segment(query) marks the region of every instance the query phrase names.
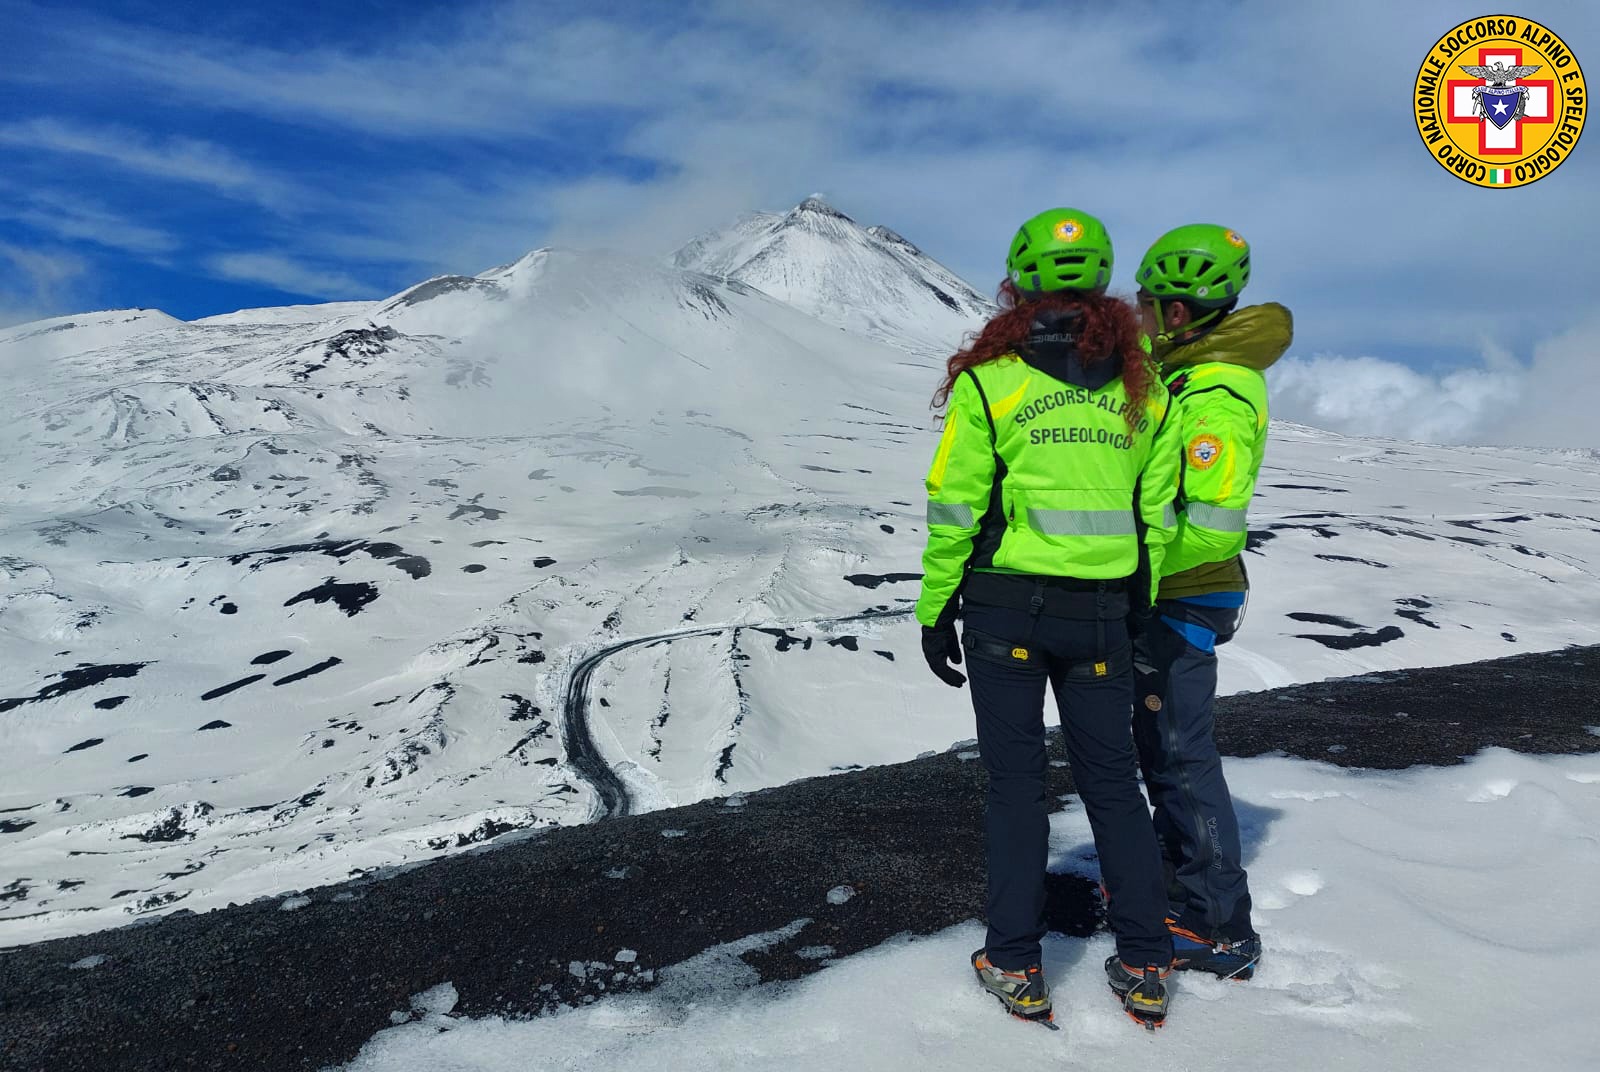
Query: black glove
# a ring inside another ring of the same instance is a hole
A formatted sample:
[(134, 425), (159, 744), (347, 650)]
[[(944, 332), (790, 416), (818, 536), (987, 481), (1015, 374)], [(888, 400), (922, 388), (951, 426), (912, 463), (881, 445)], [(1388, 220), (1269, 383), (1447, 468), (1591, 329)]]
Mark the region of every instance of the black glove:
[(924, 656), (932, 672), (948, 685), (959, 688), (966, 682), (966, 676), (950, 667), (950, 663), (960, 664), (962, 660), (961, 648), (955, 624), (951, 622), (943, 626), (923, 627), (921, 644)]

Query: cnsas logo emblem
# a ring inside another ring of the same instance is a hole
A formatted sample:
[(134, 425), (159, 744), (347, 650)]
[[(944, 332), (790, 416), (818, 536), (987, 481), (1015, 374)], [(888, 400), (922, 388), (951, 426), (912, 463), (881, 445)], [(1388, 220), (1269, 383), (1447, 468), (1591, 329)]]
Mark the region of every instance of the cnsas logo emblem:
[(1076, 242), (1083, 237), (1085, 230), (1081, 222), (1075, 219), (1068, 219), (1060, 220), (1054, 227), (1054, 235), (1059, 240), (1070, 243)]
[(1488, 187), (1522, 186), (1542, 178), (1568, 159), (1583, 130), (1586, 106), (1584, 77), (1576, 57), (1559, 35), (1535, 21), (1499, 14), (1463, 22), (1441, 37), (1421, 63), (1414, 96), (1414, 109), (1420, 135), (1441, 166), (1466, 182)]

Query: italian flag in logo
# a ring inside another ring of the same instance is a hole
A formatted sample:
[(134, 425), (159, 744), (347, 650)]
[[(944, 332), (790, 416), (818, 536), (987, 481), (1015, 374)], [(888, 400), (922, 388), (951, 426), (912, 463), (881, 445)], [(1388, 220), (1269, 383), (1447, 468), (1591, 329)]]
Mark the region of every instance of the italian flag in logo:
[(1498, 185), (1511, 184), (1511, 173), (1506, 169), (1489, 169), (1489, 180), (1490, 184)]

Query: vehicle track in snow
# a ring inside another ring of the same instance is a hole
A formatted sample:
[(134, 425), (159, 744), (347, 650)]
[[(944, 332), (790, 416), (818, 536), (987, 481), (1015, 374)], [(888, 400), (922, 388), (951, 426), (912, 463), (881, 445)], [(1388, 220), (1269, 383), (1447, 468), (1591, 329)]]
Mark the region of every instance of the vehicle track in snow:
[(631, 815), (633, 800), (629, 788), (602, 753), (593, 736), (591, 686), (593, 675), (606, 660), (625, 651), (668, 643), (686, 638), (716, 635), (738, 629), (790, 629), (909, 617), (914, 609), (907, 607), (903, 609), (871, 610), (851, 615), (793, 621), (765, 621), (705, 626), (639, 637), (611, 644), (585, 655), (575, 664), (565, 686), (562, 703), (562, 743), (567, 761), (594, 789), (597, 803), (589, 821)]

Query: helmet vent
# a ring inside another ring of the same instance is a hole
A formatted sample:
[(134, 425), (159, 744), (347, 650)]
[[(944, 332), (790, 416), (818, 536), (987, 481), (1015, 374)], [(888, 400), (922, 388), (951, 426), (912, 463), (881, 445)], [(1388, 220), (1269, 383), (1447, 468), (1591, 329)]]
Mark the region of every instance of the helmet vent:
[(1006, 262), (1008, 276), (1019, 289), (1028, 290), (1027, 281), (1033, 281), (1032, 292), (1047, 293), (1064, 290), (1089, 290), (1109, 274), (1112, 258), (1111, 244), (1102, 224), (1093, 216), (1078, 209), (1056, 208), (1037, 215), (1024, 223), (1012, 239)]
[(1145, 290), (1153, 294), (1188, 298), (1208, 308), (1218, 307), (1220, 303), (1235, 301), (1248, 282), (1250, 273), (1249, 249), (1237, 233), (1213, 224), (1193, 224), (1174, 229), (1156, 241), (1142, 259), (1137, 277)]

